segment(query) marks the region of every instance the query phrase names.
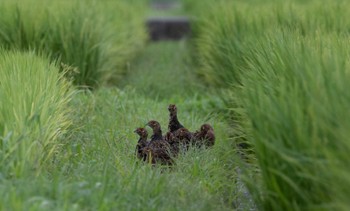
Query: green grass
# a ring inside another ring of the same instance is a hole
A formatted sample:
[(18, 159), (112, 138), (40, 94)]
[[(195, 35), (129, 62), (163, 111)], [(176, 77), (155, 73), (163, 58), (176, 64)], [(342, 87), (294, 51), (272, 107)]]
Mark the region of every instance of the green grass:
[[(197, 5), (192, 14), (201, 14), (195, 26), (194, 53), (197, 53), (197, 61), (200, 67), (198, 73), (208, 84), (214, 87), (229, 89), (231, 94), (222, 96), (231, 108), (233, 112), (231, 121), (237, 125), (235, 141), (244, 141), (252, 145), (253, 155), (249, 154), (249, 165), (243, 164), (244, 180), (260, 210), (347, 210), (350, 206), (348, 202), (343, 196), (348, 195), (348, 191), (341, 187), (349, 186), (350, 171), (345, 167), (348, 159), (344, 152), (349, 150), (349, 139), (345, 129), (350, 127), (347, 106), (349, 102), (347, 80), (349, 76), (348, 57), (349, 59), (348, 23), (338, 24), (350, 14), (346, 1), (311, 1), (303, 2), (291, 1), (287, 2), (272, 1), (256, 3), (237, 1), (222, 1), (226, 4)], [(188, 0), (189, 10), (196, 2)]]
[[(93, 1), (34, 1), (32, 0), (10, 1), (5, 0), (0, 3), (0, 10), (1, 14), (0, 21), (1, 26), (0, 33), (0, 45), (7, 49), (34, 50), (39, 53), (49, 54), (53, 61), (58, 60), (65, 65), (75, 69), (74, 80), (75, 85), (86, 86), (93, 88), (104, 85), (108, 83), (117, 83), (120, 76), (125, 70), (126, 66), (144, 44), (146, 37), (143, 20), (145, 15), (144, 10), (145, 4), (139, 1), (130, 2), (122, 1), (114, 2), (106, 0), (100, 3)], [(37, 7), (29, 9), (34, 3)]]
[(129, 66), (130, 70), (120, 85), (123, 87), (131, 86), (139, 92), (149, 96), (164, 98), (171, 98), (171, 96), (184, 94), (187, 95), (193, 95), (204, 90), (203, 86), (195, 76), (194, 72), (190, 67), (190, 56), (186, 46), (186, 42), (184, 41), (180, 43), (174, 42), (160, 42), (148, 46), (137, 59), (135, 59), (134, 63)]
[(192, 112), (192, 104), (185, 105), (179, 104), (179, 116), (182, 122), (192, 130), (197, 128), (204, 122), (212, 123), (217, 133), (217, 144), (212, 150), (192, 150), (188, 153), (181, 156), (173, 168), (160, 167), (152, 167), (147, 164), (139, 163), (134, 155), (135, 146), (138, 138), (133, 132), (135, 128), (144, 125), (149, 119), (158, 119), (164, 128), (168, 122), (167, 102), (155, 101), (129, 90), (107, 89), (101, 89), (93, 93), (78, 93), (71, 105), (76, 108), (70, 132), (61, 142), (64, 146), (47, 166), (47, 171), (43, 171), (37, 178), (31, 176), (15, 180), (7, 178), (1, 178), (1, 210), (15, 209), (20, 210), (47, 210), (48, 208), (56, 210), (108, 210), (112, 209), (125, 210), (227, 210), (231, 201), (235, 185), (227, 180), (232, 180), (234, 173), (234, 164), (231, 157), (230, 150), (226, 147), (229, 143), (227, 136), (228, 127), (216, 118), (209, 118), (201, 113), (200, 109)]
[(69, 115), (71, 110), (68, 104), (72, 97), (73, 91), (70, 83), (64, 77), (63, 73), (59, 73), (59, 69), (56, 65), (49, 62), (47, 57), (41, 56), (36, 56), (33, 52), (29, 53), (9, 52), (0, 49), (0, 72), (2, 76), (0, 80), (0, 98), (2, 103), (0, 105), (0, 156), (1, 160), (0, 171), (3, 177), (22, 177), (28, 171), (40, 172), (41, 165), (45, 160), (50, 159), (59, 149), (60, 145), (57, 141), (60, 137), (66, 133), (68, 127), (71, 123)]
[[(109, 41), (121, 42), (133, 35), (133, 31), (121, 30), (117, 38), (111, 38), (110, 30), (101, 32), (98, 27), (110, 27), (115, 17), (110, 11), (114, 3), (78, 10), (53, 10), (57, 16), (68, 20), (54, 19), (53, 25), (37, 24), (45, 21), (38, 18), (38, 22), (29, 22), (35, 17), (46, 17), (36, 13), (10, 12), (2, 17), (3, 23), (14, 23), (19, 28), (5, 28), (9, 34), (0, 39), (15, 38), (11, 43), (18, 49), (27, 50), (47, 43), (35, 43), (43, 27), (54, 31), (47, 45), (63, 40), (57, 49), (66, 50), (67, 59), (72, 59), (92, 70), (108, 70), (113, 59), (127, 63), (127, 72), (103, 75), (101, 86), (93, 91), (81, 90), (71, 99), (70, 85), (59, 72), (56, 64), (50, 64), (49, 59), (58, 55), (37, 56), (33, 53), (1, 52), (0, 69), (6, 77), (0, 81), (0, 98), (2, 103), (0, 107), (1, 154), (0, 177), (0, 210), (241, 210), (348, 210), (350, 205), (348, 201), (350, 181), (348, 165), (350, 115), (348, 107), (350, 101), (348, 80), (349, 76), (348, 5), (345, 1), (268, 1), (221, 1), (217, 3), (186, 0), (184, 5), (196, 15), (191, 51), (187, 42), (166, 42), (149, 44), (134, 62), (128, 63), (129, 56), (143, 45), (129, 40), (130, 50), (122, 47), (115, 52)], [(132, 132), (152, 119), (159, 120), (165, 132), (168, 120), (167, 105), (177, 103), (180, 121), (193, 132), (203, 123), (212, 123), (216, 133), (217, 141), (214, 147), (208, 150), (191, 148), (188, 152), (180, 154), (172, 167), (154, 166), (138, 161), (134, 153), (138, 137)], [(137, 25), (141, 19), (126, 11), (118, 17), (124, 17)], [(118, 88), (102, 85), (117, 78), (124, 78)], [(236, 150), (236, 143), (243, 141), (251, 145), (247, 151)], [(102, 12), (91, 26), (88, 19)], [(101, 36), (108, 41), (93, 45)], [(70, 72), (80, 65), (68, 64)], [(73, 8), (70, 3), (64, 2), (62, 8)], [(108, 19), (106, 26), (94, 25)], [(194, 56), (199, 67), (193, 65)], [(28, 14), (25, 19), (18, 14)], [(125, 1), (124, 8), (131, 8)], [(76, 33), (83, 36), (76, 40)], [(84, 58), (91, 62), (86, 64)]]
[[(167, 41), (169, 42), (159, 42), (148, 45), (135, 61), (130, 65), (128, 73), (124, 76), (124, 80), (119, 85), (120, 88), (128, 88), (134, 89), (139, 93), (149, 98), (156, 100), (165, 100), (169, 102), (177, 102), (182, 104), (195, 103), (195, 107), (201, 109), (208, 114), (211, 113), (226, 112), (225, 104), (216, 91), (214, 90), (207, 89), (200, 79), (196, 76), (196, 70), (193, 64), (187, 42), (186, 41), (176, 42)], [(192, 99), (194, 101), (188, 101), (188, 99)]]
[[(231, 130), (222, 118), (216, 114), (214, 108), (222, 106), (222, 102), (214, 96), (210, 98), (210, 93), (205, 93), (186, 59), (187, 49), (184, 43), (165, 43), (150, 44), (136, 62), (130, 66), (130, 71), (126, 78), (126, 86), (121, 89), (110, 87), (100, 88), (94, 91), (78, 91), (69, 105), (73, 109), (69, 116), (72, 123), (67, 132), (54, 141), (60, 145), (51, 158), (42, 163), (42, 168), (35, 172), (28, 170), (16, 177), (0, 172), (0, 210), (168, 210), (231, 210), (235, 205), (238, 190), (235, 183), (236, 173), (231, 141), (229, 137)], [(139, 162), (134, 154), (138, 136), (132, 131), (152, 119), (158, 120), (163, 127), (163, 131), (167, 131), (168, 114), (167, 107), (169, 103), (177, 103), (180, 121), (193, 132), (206, 122), (212, 124), (216, 132), (217, 142), (214, 148), (207, 150), (191, 149), (177, 158), (174, 166), (170, 168), (162, 166), (152, 166)], [(167, 81), (155, 86), (151, 92), (143, 88), (157, 81), (161, 81), (168, 77)], [(1, 168), (9, 167), (4, 161)], [(172, 77), (173, 73), (180, 77)], [(13, 79), (8, 82), (13, 85)]]
[[(185, 42), (175, 43), (159, 43), (147, 46), (138, 59), (130, 64), (129, 60), (143, 45), (143, 30), (140, 26), (141, 8), (142, 3), (134, 3), (135, 8), (124, 2), (118, 2), (119, 13), (114, 11), (116, 4), (106, 0), (103, 5), (90, 2), (86, 4), (79, 2), (57, 1), (42, 5), (41, 13), (26, 8), (33, 1), (28, 0), (19, 5), (5, 1), (0, 3), (0, 11), (4, 12), (0, 20), (2, 24), (0, 43), (6, 50), (1, 51), (0, 62), (0, 70), (3, 74), (0, 80), (0, 130), (1, 134), (0, 197), (0, 210), (230, 210), (235, 206), (237, 189), (234, 181), (236, 174), (230, 137), (231, 129), (216, 112), (223, 104), (221, 100), (205, 89), (192, 70)], [(214, 148), (207, 150), (191, 149), (177, 158), (174, 167), (154, 166), (138, 161), (134, 153), (138, 137), (133, 132), (135, 128), (142, 126), (151, 119), (159, 120), (166, 132), (168, 117), (167, 105), (175, 102), (179, 109), (179, 117), (182, 123), (192, 131), (197, 130), (203, 122), (212, 124), (216, 132), (217, 142)], [(93, 91), (85, 90), (73, 90), (63, 75), (72, 77), (76, 85), (101, 86)], [(117, 81), (122, 77), (124, 82), (119, 88), (102, 85)], [(128, 73), (112, 69), (124, 65), (128, 67)], [(129, 26), (119, 25), (127, 18)], [(128, 13), (134, 8), (134, 13)], [(59, 68), (64, 69), (59, 74)], [(78, 71), (78, 76), (73, 74)]]
[[(244, 76), (241, 100), (241, 104), (245, 109), (251, 124), (246, 126), (255, 150), (262, 176), (263, 184), (263, 190), (259, 198), (264, 210), (271, 210), (328, 209), (335, 209), (339, 210), (348, 205), (347, 201), (338, 200), (339, 195), (347, 194), (347, 190), (341, 191), (341, 186), (347, 184), (346, 180), (339, 178), (350, 173), (345, 167), (347, 160), (340, 152), (349, 149), (349, 140), (341, 127), (349, 127), (347, 107), (349, 100), (345, 81), (349, 74), (347, 58), (349, 52), (343, 48), (349, 44), (339, 36), (337, 41), (334, 36), (312, 39), (300, 37), (291, 33), (286, 34), (282, 33), (274, 38), (270, 37), (266, 42), (259, 45), (249, 63), (251, 70)], [(339, 100), (339, 96), (345, 97)]]
[(278, 0), (262, 1), (243, 1), (237, 0), (233, 1), (221, 0), (217, 2), (207, 1), (199, 2), (191, 0), (184, 0), (184, 4), (187, 9), (191, 11), (193, 20), (193, 44), (194, 48), (193, 53), (199, 65), (197, 73), (208, 85), (216, 87), (227, 88), (240, 83), (240, 76), (247, 68), (246, 60), (249, 56), (249, 51), (256, 46), (256, 43), (263, 39), (265, 34), (273, 34), (276, 29), (296, 32), (303, 36), (315, 36), (320, 33), (327, 34), (347, 34), (349, 30), (349, 22), (341, 22), (348, 19), (348, 6), (346, 1), (314, 1), (312, 0), (301, 3), (297, 1), (282, 1)]

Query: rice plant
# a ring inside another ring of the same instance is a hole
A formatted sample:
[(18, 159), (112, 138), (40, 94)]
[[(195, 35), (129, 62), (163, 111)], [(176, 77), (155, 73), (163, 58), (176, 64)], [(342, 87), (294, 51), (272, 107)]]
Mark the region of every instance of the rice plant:
[(72, 96), (71, 84), (63, 77), (63, 73), (60, 73), (56, 65), (49, 62), (48, 58), (43, 56), (37, 56), (32, 52), (26, 53), (12, 52), (7, 52), (2, 49), (0, 51), (0, 71), (2, 76), (0, 80), (0, 98), (2, 103), (0, 105), (0, 127), (1, 145), (0, 154), (1, 159), (0, 170), (7, 176), (15, 177), (24, 175), (25, 170), (37, 171), (41, 166), (41, 163), (53, 156), (60, 145), (58, 138), (64, 134), (71, 123), (69, 117), (70, 109), (68, 104)]
[(262, 39), (265, 34), (278, 29), (290, 30), (298, 32), (304, 36), (315, 36), (317, 32), (326, 34), (335, 32), (339, 34), (348, 33), (349, 29), (348, 14), (348, 3), (345, 1), (308, 1), (304, 3), (300, 3), (293, 1), (281, 1), (277, 0), (265, 1), (231, 1), (223, 0), (216, 2), (206, 1), (197, 5), (196, 1), (186, 0), (185, 4), (192, 13), (194, 17), (194, 30), (193, 37), (195, 58), (199, 63), (198, 75), (202, 77), (210, 86), (228, 88), (233, 84), (239, 84), (241, 72), (246, 70), (245, 58), (249, 50), (255, 46), (258, 40)]
[(290, 32), (291, 33), (271, 36), (254, 51), (249, 63), (250, 70), (244, 77), (241, 99), (251, 124), (251, 135), (250, 140), (254, 146), (262, 176), (263, 190), (260, 198), (263, 210), (271, 210), (340, 209), (348, 206), (347, 201), (339, 201), (338, 195), (347, 194), (347, 189), (343, 193), (340, 186), (350, 184), (344, 178), (335, 180), (340, 175), (349, 175), (350, 173), (345, 167), (346, 159), (340, 152), (349, 150), (349, 140), (345, 137), (343, 127), (349, 128), (347, 105), (350, 99), (347, 93), (346, 79), (349, 75), (349, 53), (347, 49), (349, 42), (340, 37), (332, 36), (328, 38), (324, 36), (313, 39), (303, 38)]
[[(0, 10), (2, 15), (0, 19), (1, 28), (0, 39), (0, 45), (8, 49), (34, 50), (39, 53), (49, 54), (54, 62), (58, 59), (67, 66), (67, 65), (77, 70), (73, 80), (75, 84), (93, 88), (111, 81), (116, 82), (116, 80), (125, 70), (129, 61), (139, 50), (143, 46), (146, 37), (143, 22), (143, 17), (142, 12), (144, 3), (140, 2), (127, 2), (121, 1), (117, 2), (105, 1), (101, 2), (89, 1), (41, 1), (25, 0), (23, 1), (5, 1), (0, 3)], [(31, 7), (34, 3), (37, 7)]]
[(348, 179), (350, 173), (346, 167), (348, 158), (345, 152), (349, 152), (349, 144), (348, 135), (345, 128), (349, 128), (347, 105), (349, 101), (346, 82), (349, 77), (349, 62), (348, 21), (348, 9), (346, 1), (312, 1), (302, 2), (290, 1), (286, 2), (276, 1), (261, 2), (255, 5), (249, 2), (235, 1), (230, 4), (212, 4), (213, 7), (204, 9), (205, 13), (198, 22), (200, 30), (196, 31), (194, 42), (196, 46), (200, 68), (199, 74), (204, 76), (206, 82), (216, 87), (230, 87), (232, 93), (221, 97), (228, 99), (228, 105), (233, 111), (237, 139), (243, 139), (252, 145), (256, 159), (256, 168), (244, 163), (241, 168), (244, 172), (244, 179), (259, 208), (263, 210), (347, 210), (350, 203), (343, 197), (350, 193), (340, 186), (350, 186)]

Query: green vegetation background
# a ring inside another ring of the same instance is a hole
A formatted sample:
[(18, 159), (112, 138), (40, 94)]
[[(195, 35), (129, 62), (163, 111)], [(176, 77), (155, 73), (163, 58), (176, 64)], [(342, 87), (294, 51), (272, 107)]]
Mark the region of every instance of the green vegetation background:
[[(184, 11), (178, 8), (168, 14), (190, 14), (193, 32), (190, 40), (178, 42), (148, 43), (144, 22), (146, 15), (165, 14), (147, 10), (149, 1), (87, 1), (2, 0), (0, 4), (0, 149), (0, 210), (248, 210), (347, 210), (350, 206), (348, 199), (350, 182), (348, 165), (350, 113), (348, 107), (350, 103), (349, 88), (349, 4), (346, 0), (296, 1), (269, 0), (233, 1), (228, 0), (210, 1), (182, 0)], [(178, 104), (180, 121), (191, 130), (196, 130), (203, 122), (213, 124), (217, 137), (217, 144), (210, 150), (190, 149), (188, 153), (181, 154), (172, 168), (157, 166), (153, 167), (138, 161), (134, 155), (137, 137), (132, 131), (152, 119), (159, 120), (165, 132), (168, 119), (166, 107), (170, 103)], [(34, 1), (38, 8), (29, 7)]]

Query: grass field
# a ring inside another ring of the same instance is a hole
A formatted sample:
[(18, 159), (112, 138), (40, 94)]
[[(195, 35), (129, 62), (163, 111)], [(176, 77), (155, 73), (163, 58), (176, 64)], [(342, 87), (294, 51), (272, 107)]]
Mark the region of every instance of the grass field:
[[(184, 7), (162, 12), (145, 9), (149, 1), (102, 1), (98, 4), (94, 1), (40, 1), (42, 10), (28, 10), (33, 0), (14, 1), (4, 0), (0, 5), (0, 83), (0, 210), (345, 210), (349, 209), (350, 174), (348, 167), (350, 114), (348, 108), (350, 101), (348, 80), (350, 75), (349, 8), (345, 0), (299, 1), (219, 0), (214, 5), (212, 0), (182, 0)], [(180, 122), (192, 131), (198, 129), (202, 123), (210, 123), (215, 129), (216, 145), (209, 149), (190, 148), (187, 152), (181, 152), (172, 167), (142, 163), (135, 157), (135, 148), (138, 138), (133, 131), (154, 118), (162, 124), (163, 132), (167, 130), (168, 116), (167, 105), (176, 103)], [(178, 42), (146, 42), (143, 24), (146, 15), (175, 15), (188, 13), (191, 17), (193, 30), (191, 39)]]
[[(39, 175), (30, 172), (14, 178), (3, 176), (1, 180), (1, 210), (45, 210), (49, 209), (60, 210), (159, 210), (227, 210), (231, 208), (235, 198), (234, 171), (235, 166), (233, 161), (229, 138), (229, 130), (227, 124), (214, 113), (212, 102), (199, 91), (193, 94), (196, 98), (188, 100), (191, 93), (184, 95), (180, 90), (176, 90), (173, 84), (167, 83), (163, 84), (158, 96), (155, 91), (149, 95), (143, 87), (157, 82), (163, 77), (174, 71), (178, 74), (188, 76), (184, 78), (180, 77), (173, 82), (180, 87), (194, 86), (195, 75), (188, 72), (184, 66), (178, 70), (173, 70), (174, 66), (182, 63), (184, 58), (172, 59), (180, 51), (187, 51), (183, 43), (161, 43), (152, 45), (140, 56), (136, 66), (131, 68), (132, 74), (128, 76), (129, 80), (129, 86), (122, 89), (114, 88), (102, 88), (93, 92), (80, 92), (76, 94), (71, 102), (71, 107), (75, 109), (72, 116), (73, 123), (66, 135), (59, 140), (63, 146), (52, 159), (44, 164), (45, 168)], [(149, 119), (157, 119), (165, 128), (168, 120), (167, 105), (176, 100), (179, 108), (179, 117), (185, 126), (193, 130), (197, 129), (202, 123), (207, 122), (212, 123), (217, 133), (217, 145), (212, 150), (191, 150), (177, 159), (174, 167), (170, 168), (158, 166), (154, 167), (138, 162), (134, 154), (135, 147), (138, 137), (132, 132), (135, 128), (144, 125)], [(160, 50), (164, 53), (156, 61), (150, 62)], [(145, 65), (153, 66), (152, 71), (146, 71)], [(146, 81), (139, 78), (151, 77)]]
[[(59, 60), (63, 65), (75, 70), (73, 81), (75, 85), (83, 86), (91, 88), (105, 85), (111, 82), (116, 83), (120, 75), (124, 73), (125, 67), (134, 57), (144, 44), (146, 39), (146, 32), (143, 26), (147, 3), (140, 1), (114, 1), (104, 0), (100, 3), (88, 0), (61, 0), (52, 1), (40, 0), (5, 0), (0, 2), (0, 10), (1, 14), (0, 21), (1, 26), (0, 33), (0, 45), (7, 49), (31, 50), (41, 53), (49, 55), (52, 60)], [(38, 5), (37, 7), (29, 9), (30, 5)]]
[(349, 193), (341, 186), (350, 186), (349, 181), (345, 178), (350, 176), (350, 171), (345, 167), (349, 160), (342, 152), (350, 150), (345, 128), (350, 128), (347, 106), (350, 102), (348, 96), (346, 82), (349, 78), (349, 47), (347, 22), (339, 23), (348, 16), (349, 9), (347, 1), (263, 1), (219, 1), (215, 4), (210, 1), (201, 2), (186, 0), (187, 9), (196, 17), (193, 50), (199, 65), (198, 72), (209, 86), (226, 90), (230, 94), (221, 96), (224, 100), (231, 97), (231, 101), (225, 101), (232, 111), (231, 120), (236, 123), (236, 141), (245, 143), (250, 153), (248, 161), (257, 167), (241, 165), (246, 171), (244, 180), (260, 210), (348, 210), (350, 206), (344, 196)]

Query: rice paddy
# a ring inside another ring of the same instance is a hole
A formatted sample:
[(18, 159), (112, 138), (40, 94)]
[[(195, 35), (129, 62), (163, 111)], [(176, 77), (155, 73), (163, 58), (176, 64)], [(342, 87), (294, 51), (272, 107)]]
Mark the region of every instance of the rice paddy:
[[(287, 0), (250, 1), (230, 0), (209, 1), (182, 0), (174, 10), (158, 11), (152, 10), (148, 1), (83, 1), (5, 0), (0, 2), (0, 177), (0, 210), (348, 210), (350, 206), (348, 199), (350, 182), (348, 155), (350, 150), (349, 73), (349, 4), (346, 0), (299, 1)], [(180, 153), (171, 167), (141, 162), (135, 155), (135, 146), (139, 137), (133, 132), (137, 127), (143, 127), (149, 120), (156, 119), (167, 132), (168, 104), (177, 104), (180, 122), (193, 132), (205, 121), (215, 128), (216, 144), (208, 150), (191, 148), (185, 153)], [(149, 14), (164, 15), (187, 14), (191, 21), (191, 38), (177, 42), (167, 41), (149, 43), (144, 22)], [(27, 5), (38, 4), (36, 9)]]

